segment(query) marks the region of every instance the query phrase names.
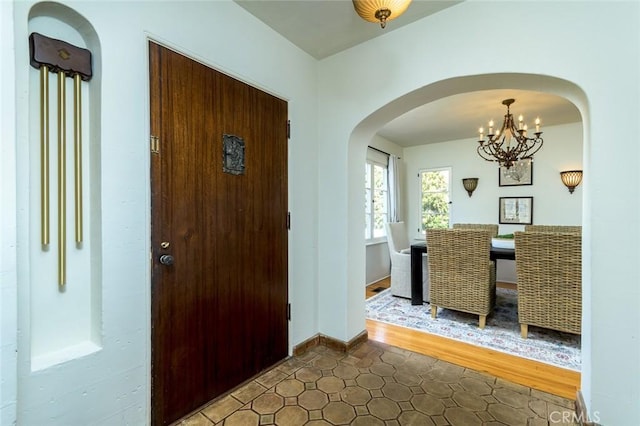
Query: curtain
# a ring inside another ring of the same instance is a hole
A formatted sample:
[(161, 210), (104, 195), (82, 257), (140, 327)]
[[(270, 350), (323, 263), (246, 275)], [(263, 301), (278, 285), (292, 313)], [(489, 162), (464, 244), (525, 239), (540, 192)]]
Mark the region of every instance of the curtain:
[(399, 204), (400, 188), (398, 168), (398, 158), (396, 155), (390, 154), (388, 164), (388, 176), (389, 220), (391, 222), (399, 222)]

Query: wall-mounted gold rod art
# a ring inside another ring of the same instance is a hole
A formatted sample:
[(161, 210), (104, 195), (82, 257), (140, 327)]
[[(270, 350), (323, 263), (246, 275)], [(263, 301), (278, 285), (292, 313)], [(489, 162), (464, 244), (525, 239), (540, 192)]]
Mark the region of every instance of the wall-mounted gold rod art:
[(58, 74), (58, 281), (60, 286), (64, 286), (66, 282), (66, 113), (66, 103), (65, 74), (61, 70)]
[(41, 96), (40, 100), (41, 172), (41, 242), (44, 248), (50, 243), (49, 216), (49, 110), (48, 80), (50, 71), (58, 74), (58, 100), (57, 104), (58, 116), (57, 124), (58, 136), (58, 185), (57, 189), (58, 211), (58, 283), (61, 288), (66, 285), (66, 194), (67, 190), (66, 173), (66, 76), (72, 76), (74, 83), (74, 162), (75, 240), (77, 244), (83, 242), (82, 161), (82, 119), (81, 80), (89, 81), (92, 77), (91, 52), (60, 40), (50, 38), (37, 33), (33, 33), (29, 36), (30, 64), (40, 71)]
[(81, 78), (79, 74), (75, 74), (74, 77), (74, 169), (75, 209), (75, 238), (76, 243), (81, 243), (83, 239), (83, 212), (82, 185), (82, 119), (81, 112), (82, 108), (81, 87)]
[(49, 222), (49, 149), (49, 88), (48, 84), (49, 76), (49, 71), (48, 66), (44, 65), (40, 69), (40, 125), (41, 177), (41, 245), (46, 246), (50, 243)]

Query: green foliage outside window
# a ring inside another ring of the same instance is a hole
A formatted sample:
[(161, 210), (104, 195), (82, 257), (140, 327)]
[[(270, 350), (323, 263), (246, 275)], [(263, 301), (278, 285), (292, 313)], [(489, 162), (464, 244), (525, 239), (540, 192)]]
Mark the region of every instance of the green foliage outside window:
[(439, 170), (437, 171), (426, 171), (421, 173), (421, 219), (422, 230), (438, 228), (449, 228), (449, 170)]

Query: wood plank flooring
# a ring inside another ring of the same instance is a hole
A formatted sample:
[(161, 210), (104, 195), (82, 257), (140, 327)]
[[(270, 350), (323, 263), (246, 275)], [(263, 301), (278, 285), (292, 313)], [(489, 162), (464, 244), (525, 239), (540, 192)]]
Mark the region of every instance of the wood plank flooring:
[[(372, 320), (366, 320), (368, 338), (427, 355), (482, 372), (519, 384), (573, 400), (575, 400), (580, 386), (580, 373), (527, 359), (431, 334)], [(389, 287), (389, 277), (383, 280), (367, 286), (366, 298), (378, 293), (371, 291), (378, 287)], [(508, 284), (502, 286), (507, 287), (514, 285)]]

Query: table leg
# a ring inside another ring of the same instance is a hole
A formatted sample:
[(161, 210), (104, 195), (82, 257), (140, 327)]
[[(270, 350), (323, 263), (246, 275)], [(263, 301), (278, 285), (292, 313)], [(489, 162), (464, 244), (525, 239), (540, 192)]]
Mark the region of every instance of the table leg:
[(422, 252), (419, 248), (411, 247), (411, 301), (412, 305), (421, 305), (423, 304), (422, 265)]

